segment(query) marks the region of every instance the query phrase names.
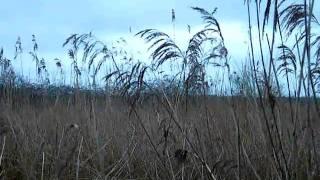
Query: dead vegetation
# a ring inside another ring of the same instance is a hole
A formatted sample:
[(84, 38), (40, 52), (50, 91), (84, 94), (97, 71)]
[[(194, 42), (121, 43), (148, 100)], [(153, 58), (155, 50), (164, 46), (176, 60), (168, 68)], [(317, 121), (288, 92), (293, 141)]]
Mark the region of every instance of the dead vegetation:
[[(288, 1), (255, 1), (245, 1), (245, 7), (248, 11), (249, 47), (248, 58), (240, 71), (236, 72), (231, 68), (232, 60), (228, 56), (228, 50), (224, 43), (223, 30), (215, 16), (217, 8), (210, 12), (198, 7), (191, 8), (201, 15), (204, 25), (203, 29), (197, 32), (187, 41), (188, 45), (186, 49), (182, 49), (169, 34), (153, 29), (148, 29), (138, 32), (136, 36), (146, 41), (149, 45), (151, 63), (147, 64), (136, 59), (120, 45), (127, 42), (121, 38), (116, 46), (100, 41), (91, 33), (70, 35), (63, 44), (71, 61), (70, 86), (66, 85), (63, 61), (56, 59), (58, 83), (51, 84), (45, 58), (39, 58), (38, 46), (35, 35), (32, 36), (33, 48), (29, 53), (36, 65), (36, 82), (32, 84), (27, 82), (23, 73), (17, 76), (10, 59), (5, 57), (3, 48), (0, 52), (1, 75), (0, 92), (0, 175), (2, 179), (211, 179), (319, 179), (319, 131), (319, 73), (319, 24), (314, 13), (314, 0), (305, 1), (292, 4)], [(22, 43), (18, 37), (14, 59), (21, 61)], [(175, 26), (175, 11), (172, 9), (172, 22)], [(99, 73), (103, 73), (103, 87), (100, 83)], [(163, 75), (169, 67), (173, 70)]]

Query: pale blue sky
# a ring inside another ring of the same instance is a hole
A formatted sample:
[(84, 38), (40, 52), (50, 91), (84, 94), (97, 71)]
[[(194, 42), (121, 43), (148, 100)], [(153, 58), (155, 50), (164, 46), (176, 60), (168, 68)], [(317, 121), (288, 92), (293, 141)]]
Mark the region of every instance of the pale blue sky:
[[(201, 21), (197, 13), (193, 12), (189, 7), (194, 6), (204, 7), (209, 10), (219, 7), (217, 16), (223, 25), (231, 23), (235, 25), (244, 23), (246, 16), (245, 9), (241, 0), (230, 0), (226, 1), (218, 0), (163, 0), (159, 1), (149, 0), (50, 0), (12, 0), (3, 2), (0, 8), (1, 15), (0, 18), (0, 45), (9, 51), (13, 51), (14, 44), (17, 36), (21, 36), (24, 45), (26, 50), (31, 44), (31, 35), (35, 34), (39, 42), (40, 51), (47, 53), (56, 53), (61, 52), (61, 45), (66, 37), (73, 33), (82, 33), (92, 31), (99, 37), (107, 39), (109, 37), (125, 34), (129, 32), (129, 26), (131, 26), (133, 32), (137, 32), (145, 28), (160, 28), (171, 27), (171, 9), (174, 8), (176, 12), (177, 22), (177, 31), (182, 30), (186, 30), (186, 24), (200, 25)], [(232, 30), (224, 29), (227, 32)]]
[[(191, 6), (196, 6), (211, 10), (217, 7), (218, 9), (216, 16), (221, 25), (229, 53), (233, 61), (240, 61), (246, 58), (247, 50), (247, 17), (246, 8), (242, 0), (115, 0), (27, 0), (3, 0), (0, 9), (0, 48), (3, 47), (5, 51), (5, 55), (11, 59), (14, 55), (15, 42), (18, 36), (21, 36), (24, 53), (23, 58), (28, 59), (24, 65), (26, 69), (30, 68), (33, 64), (28, 53), (32, 47), (32, 34), (36, 35), (39, 46), (39, 56), (44, 57), (49, 61), (57, 57), (67, 62), (67, 56), (66, 49), (62, 48), (62, 44), (67, 37), (74, 33), (85, 33), (91, 31), (100, 39), (104, 41), (110, 41), (122, 37), (131, 40), (131, 47), (135, 50), (140, 50), (146, 47), (141, 42), (131, 37), (137, 32), (146, 28), (156, 28), (168, 33), (172, 33), (171, 14), (171, 9), (175, 8), (176, 16), (176, 41), (182, 45), (187, 44), (187, 25), (189, 24), (196, 30), (202, 23), (198, 14), (190, 9)], [(129, 33), (129, 27), (132, 27), (132, 34)]]

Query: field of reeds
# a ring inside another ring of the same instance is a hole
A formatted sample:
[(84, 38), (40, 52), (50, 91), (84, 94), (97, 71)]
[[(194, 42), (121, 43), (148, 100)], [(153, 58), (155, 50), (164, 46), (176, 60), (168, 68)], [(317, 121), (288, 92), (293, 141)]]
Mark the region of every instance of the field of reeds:
[[(155, 29), (146, 29), (136, 33), (135, 37), (144, 40), (149, 47), (150, 61), (140, 61), (123, 48), (109, 45), (96, 38), (93, 33), (74, 34), (67, 38), (63, 44), (70, 57), (66, 60), (55, 58), (56, 71), (54, 83), (50, 77), (46, 58), (41, 58), (36, 36), (32, 35), (33, 48), (29, 53), (35, 65), (35, 80), (31, 81), (23, 74), (22, 43), (20, 38), (17, 39), (15, 53), (13, 59), (8, 58), (2, 48), (0, 52), (1, 73), (0, 83), (0, 179), (202, 179), (287, 179), (320, 179), (320, 109), (319, 105), (320, 55), (320, 38), (318, 14), (314, 14), (315, 0), (287, 1), (270, 0), (260, 1), (245, 1), (243, 8), (247, 8), (248, 22), (249, 44), (246, 48), (248, 56), (240, 70), (233, 69), (232, 60), (228, 54), (230, 50), (225, 46), (223, 32), (215, 16), (217, 9), (207, 10), (193, 6), (190, 11), (198, 12), (203, 28), (186, 41), (188, 47), (184, 50), (176, 44), (174, 37)], [(13, 67), (12, 61), (20, 62), (21, 67)], [(172, 13), (172, 24), (175, 25), (175, 12), (173, 8)], [(68, 77), (64, 68), (70, 65), (71, 69)], [(122, 38), (118, 43), (125, 42)]]

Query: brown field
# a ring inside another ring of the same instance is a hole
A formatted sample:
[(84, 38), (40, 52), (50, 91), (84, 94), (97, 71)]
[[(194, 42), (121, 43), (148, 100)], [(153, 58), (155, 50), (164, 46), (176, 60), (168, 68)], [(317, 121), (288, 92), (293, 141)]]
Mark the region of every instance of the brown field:
[[(219, 97), (207, 96), (189, 97), (188, 106), (184, 103), (175, 103), (173, 99), (166, 96), (153, 96), (131, 107), (124, 98), (108, 96), (92, 96), (81, 92), (76, 95), (60, 97), (39, 96), (35, 98), (31, 95), (12, 91), (12, 96), (2, 94), (1, 101), (0, 126), (1, 136), (1, 176), (5, 179), (150, 179), (236, 179), (239, 170), (244, 179), (273, 179), (276, 175), (277, 169), (288, 167), (292, 177), (299, 179), (304, 179), (307, 171), (313, 171), (310, 167), (311, 161), (318, 160), (319, 125), (315, 118), (311, 117), (311, 126), (307, 125), (307, 116), (304, 112), (307, 108), (308, 101), (297, 106), (297, 112), (293, 112), (296, 128), (292, 125), (289, 104), (286, 99), (277, 101), (274, 110), (277, 125), (275, 125), (270, 108), (266, 107), (267, 118), (275, 148), (272, 147), (262, 112), (257, 99), (238, 97)], [(275, 154), (280, 158), (280, 168), (276, 163)], [(276, 131), (277, 127), (281, 136), (279, 141)], [(237, 131), (237, 122), (239, 122), (240, 136)], [(279, 151), (273, 154), (273, 150)]]
[[(25, 51), (19, 36), (16, 41), (14, 57), (10, 59), (1, 47), (0, 52), (0, 179), (39, 179), (43, 180), (70, 179), (153, 179), (158, 180), (175, 179), (248, 180), (246, 179), (311, 180), (320, 180), (320, 37), (319, 4), (314, 0), (280, 1), (276, 0), (254, 1), (244, 0), (244, 8), (247, 14), (247, 23), (241, 23), (241, 28), (247, 26), (247, 37), (243, 45), (238, 45), (235, 49), (242, 52), (245, 58), (235, 56), (225, 40), (223, 28), (216, 17), (217, 8), (207, 10), (196, 6), (190, 8), (201, 17), (201, 30), (191, 23), (187, 25), (189, 36), (182, 45), (176, 42), (176, 21), (175, 9), (171, 10), (172, 34), (155, 29), (146, 29), (131, 33), (134, 37), (144, 41), (148, 46), (142, 54), (150, 57), (140, 58), (140, 52), (135, 52), (127, 47), (140, 46), (135, 43), (128, 46), (125, 39), (102, 41), (91, 32), (83, 33), (73, 32), (62, 44), (67, 53), (64, 59), (41, 58), (36, 36), (32, 35), (32, 48)], [(23, 73), (24, 67), (30, 63), (23, 58), (22, 54), (29, 51), (35, 71), (27, 76)], [(53, 65), (56, 71), (51, 75), (48, 67)]]

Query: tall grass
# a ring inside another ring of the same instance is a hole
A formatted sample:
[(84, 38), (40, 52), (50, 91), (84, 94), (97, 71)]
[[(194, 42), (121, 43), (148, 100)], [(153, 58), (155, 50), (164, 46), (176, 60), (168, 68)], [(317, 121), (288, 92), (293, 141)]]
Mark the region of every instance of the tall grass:
[[(0, 52), (1, 78), (0, 105), (1, 109), (0, 118), (0, 176), (5, 179), (195, 179), (319, 179), (319, 108), (318, 95), (319, 71), (319, 35), (312, 27), (320, 26), (313, 12), (314, 0), (297, 2), (272, 0), (262, 1), (244, 1), (248, 15), (249, 45), (248, 57), (240, 71), (234, 72), (224, 40), (223, 31), (216, 16), (217, 8), (212, 11), (197, 7), (191, 9), (198, 13), (203, 21), (203, 29), (193, 34), (187, 42), (187, 48), (183, 49), (167, 33), (152, 29), (141, 30), (135, 37), (144, 39), (149, 46), (151, 64), (145, 63), (130, 56), (126, 49), (112, 47), (107, 43), (100, 41), (91, 33), (70, 35), (62, 45), (67, 48), (71, 67), (69, 88), (61, 84), (50, 85), (45, 58), (38, 58), (38, 46), (34, 34), (32, 38), (33, 48), (30, 53), (36, 65), (37, 78), (38, 84), (30, 85), (26, 82), (19, 83), (10, 60), (6, 58), (2, 48)], [(61, 82), (64, 81), (64, 66), (60, 59), (54, 59)], [(162, 76), (161, 72), (173, 62), (179, 64), (179, 68), (171, 72), (170, 76)], [(215, 74), (212, 70), (224, 73), (227, 78), (220, 77), (221, 85), (210, 84)], [(104, 88), (99, 87), (99, 73), (104, 73)], [(20, 39), (14, 60), (19, 55), (22, 44)], [(172, 23), (174, 32), (176, 15), (172, 9)], [(81, 82), (88, 75), (88, 85), (84, 87)], [(104, 65), (108, 71), (103, 72)]]

